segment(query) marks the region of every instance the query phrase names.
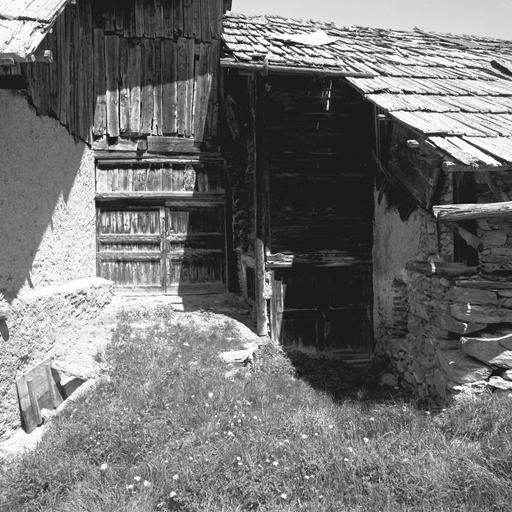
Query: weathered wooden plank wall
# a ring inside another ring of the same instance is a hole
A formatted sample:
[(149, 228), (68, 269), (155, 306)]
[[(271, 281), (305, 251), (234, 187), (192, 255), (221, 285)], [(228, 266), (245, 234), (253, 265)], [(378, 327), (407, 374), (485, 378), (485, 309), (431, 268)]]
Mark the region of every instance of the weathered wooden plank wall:
[(90, 143), (105, 136), (112, 137), (138, 138), (150, 135), (181, 136), (200, 141), (217, 137), (220, 36), (222, 31), (222, 15), (226, 6), (224, 0), (78, 0), (75, 5), (68, 5), (43, 43), (43, 49), (51, 49), (54, 56), (53, 64), (38, 63), (24, 64), (21, 70), (29, 79), (28, 93), (39, 112), (56, 116), (76, 137)]

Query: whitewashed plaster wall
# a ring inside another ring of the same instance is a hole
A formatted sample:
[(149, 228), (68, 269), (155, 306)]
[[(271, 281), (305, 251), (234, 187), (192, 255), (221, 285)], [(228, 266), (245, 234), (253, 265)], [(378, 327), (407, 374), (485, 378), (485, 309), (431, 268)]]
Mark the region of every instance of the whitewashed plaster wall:
[(95, 187), (94, 160), (91, 150), (83, 143), (77, 143), (64, 127), (56, 120), (46, 116), (38, 116), (25, 97), (21, 93), (0, 89), (0, 220), (0, 290), (9, 301), (27, 291), (95, 275), (95, 208), (94, 199)]

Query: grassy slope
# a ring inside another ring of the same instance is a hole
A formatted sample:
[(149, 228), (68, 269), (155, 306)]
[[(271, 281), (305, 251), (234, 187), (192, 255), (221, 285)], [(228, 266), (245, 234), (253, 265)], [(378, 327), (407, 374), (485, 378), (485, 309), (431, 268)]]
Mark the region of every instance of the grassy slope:
[[(266, 346), (253, 366), (225, 377), (230, 368), (217, 357), (219, 353), (234, 346), (228, 339), (239, 336), (233, 321), (211, 323), (207, 316), (186, 315), (162, 309), (150, 314), (122, 314), (116, 336), (106, 356), (112, 367), (110, 382), (101, 383), (97, 391), (55, 420), (39, 448), (0, 473), (0, 510), (81, 511), (236, 511), (240, 510), (369, 511), (471, 511), (509, 510), (512, 499), (512, 449), (511, 444), (512, 400), (498, 401), (490, 397), (463, 400), (445, 413), (433, 416), (406, 403), (393, 401), (348, 399), (336, 401), (294, 377), (294, 369), (276, 347)], [(146, 329), (132, 329), (133, 321), (151, 326)]]

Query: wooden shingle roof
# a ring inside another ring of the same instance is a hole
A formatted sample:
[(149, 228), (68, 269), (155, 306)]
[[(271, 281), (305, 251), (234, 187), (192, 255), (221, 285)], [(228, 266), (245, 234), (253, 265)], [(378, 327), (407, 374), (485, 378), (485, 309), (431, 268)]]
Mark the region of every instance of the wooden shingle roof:
[(26, 61), (35, 52), (45, 36), (70, 0), (0, 0), (0, 59), (4, 60), (9, 59)]
[(449, 35), (415, 30), (410, 32), (338, 25), (334, 23), (296, 20), (271, 15), (251, 16), (229, 13), (224, 18), (224, 50), (222, 65), (269, 72), (288, 69), (328, 76), (342, 76), (370, 101), (399, 121), (426, 137), (429, 142), (464, 164), (475, 166), (498, 166), (512, 162), (512, 42), (485, 37)]

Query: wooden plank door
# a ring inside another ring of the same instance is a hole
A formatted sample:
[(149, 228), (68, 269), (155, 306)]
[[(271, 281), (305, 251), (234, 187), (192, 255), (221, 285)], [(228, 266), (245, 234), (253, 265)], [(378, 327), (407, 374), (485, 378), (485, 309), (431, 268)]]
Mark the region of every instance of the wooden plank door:
[(166, 244), (167, 294), (189, 294), (222, 293), (226, 291), (225, 284), (225, 225), (224, 202), (219, 201), (197, 200), (191, 201), (175, 199), (166, 203)]
[(371, 267), (366, 264), (345, 266), (314, 266), (306, 265), (288, 269), (275, 270), (272, 282), (272, 301), (271, 314), (272, 336), (285, 346), (299, 348), (304, 351), (320, 351), (341, 353), (346, 359), (364, 357), (371, 351), (372, 344), (371, 319)]
[(98, 276), (114, 281), (116, 287), (126, 292), (132, 291), (163, 292), (165, 288), (165, 245), (162, 237), (165, 218), (165, 209), (161, 207), (133, 207), (125, 206), (113, 207), (100, 205), (97, 210), (97, 254)]

